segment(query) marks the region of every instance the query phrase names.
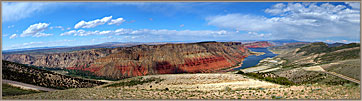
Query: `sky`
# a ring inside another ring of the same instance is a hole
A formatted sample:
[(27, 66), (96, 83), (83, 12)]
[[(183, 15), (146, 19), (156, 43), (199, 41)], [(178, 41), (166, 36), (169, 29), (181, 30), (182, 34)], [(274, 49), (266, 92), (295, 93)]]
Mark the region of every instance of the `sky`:
[(319, 41), (331, 43), (336, 42), (350, 43), (353, 42), (360, 42), (360, 2), (2, 2), (2, 50), (38, 47), (69, 46), (91, 45), (109, 42), (189, 42), (212, 41), (260, 40), (293, 39), (303, 41)]

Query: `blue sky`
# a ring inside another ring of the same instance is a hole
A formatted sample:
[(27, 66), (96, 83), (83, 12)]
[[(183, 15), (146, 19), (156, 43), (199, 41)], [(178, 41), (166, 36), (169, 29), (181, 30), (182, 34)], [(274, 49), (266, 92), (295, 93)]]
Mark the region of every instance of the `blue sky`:
[(80, 2), (2, 2), (2, 50), (37, 47), (62, 46), (73, 46), (99, 44), (106, 42), (184, 42), (207, 41), (255, 40), (293, 39), (307, 41), (340, 42), (348, 43), (351, 42), (359, 42), (360, 30), (360, 2), (315, 2), (311, 3), (283, 2), (180, 2)]

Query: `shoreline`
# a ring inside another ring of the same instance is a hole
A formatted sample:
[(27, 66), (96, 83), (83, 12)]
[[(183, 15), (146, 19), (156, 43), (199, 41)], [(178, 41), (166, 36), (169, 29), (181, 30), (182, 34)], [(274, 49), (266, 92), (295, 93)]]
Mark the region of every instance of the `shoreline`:
[[(242, 59), (242, 61), (238, 64), (235, 66), (230, 67), (225, 70), (220, 70), (223, 72), (234, 72), (239, 70), (234, 70), (232, 69), (238, 68), (242, 66), (243, 62), (245, 59), (246, 58)], [(250, 56), (250, 55), (249, 54), (249, 56)]]
[[(245, 59), (244, 57), (241, 62), (235, 66), (233, 66), (224, 70), (220, 70), (223, 72), (231, 72), (240, 71), (238, 70), (233, 70), (233, 69), (241, 67)], [(255, 52), (250, 50), (250, 56), (249, 54), (246, 58), (253, 55), (258, 56), (266, 54), (265, 52)], [(259, 63), (254, 66), (241, 69), (240, 70), (246, 69), (249, 68), (258, 67), (256, 66), (260, 64), (260, 61), (267, 59), (268, 58), (265, 58), (261, 60), (258, 62)], [(278, 54), (277, 53), (273, 51), (268, 48), (267, 49), (267, 50), (273, 53), (274, 54), (280, 55)]]

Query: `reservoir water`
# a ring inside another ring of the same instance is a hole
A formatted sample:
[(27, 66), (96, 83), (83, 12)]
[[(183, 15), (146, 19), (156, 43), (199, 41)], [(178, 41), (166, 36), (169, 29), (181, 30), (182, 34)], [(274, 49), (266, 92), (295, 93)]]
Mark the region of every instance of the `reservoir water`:
[(257, 65), (259, 62), (260, 61), (263, 59), (267, 58), (271, 58), (276, 56), (279, 54), (274, 54), (267, 49), (269, 48), (248, 48), (252, 51), (257, 52), (264, 52), (265, 54), (257, 56), (255, 55), (251, 55), (245, 58), (241, 67), (235, 68), (232, 70), (239, 70), (245, 68), (251, 67)]

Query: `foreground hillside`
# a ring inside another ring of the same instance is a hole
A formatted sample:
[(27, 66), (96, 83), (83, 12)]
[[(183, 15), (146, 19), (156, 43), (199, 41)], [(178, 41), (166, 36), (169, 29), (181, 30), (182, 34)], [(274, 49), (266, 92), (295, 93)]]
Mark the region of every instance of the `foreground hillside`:
[(165, 75), (159, 75), (136, 77), (123, 80), (93, 88), (80, 88), (56, 91), (8, 97), (2, 97), (5, 99), (360, 99), (360, 87), (351, 85), (321, 85), (317, 84), (294, 86), (285, 86), (257, 80), (238, 74), (167, 74)]
[(39, 86), (44, 87), (60, 89), (77, 88), (83, 88), (92, 87), (103, 84), (105, 83), (103, 82), (91, 80), (87, 80), (63, 75), (48, 71), (28, 66), (21, 64), (11, 62), (2, 60), (2, 79), (11, 80)]

